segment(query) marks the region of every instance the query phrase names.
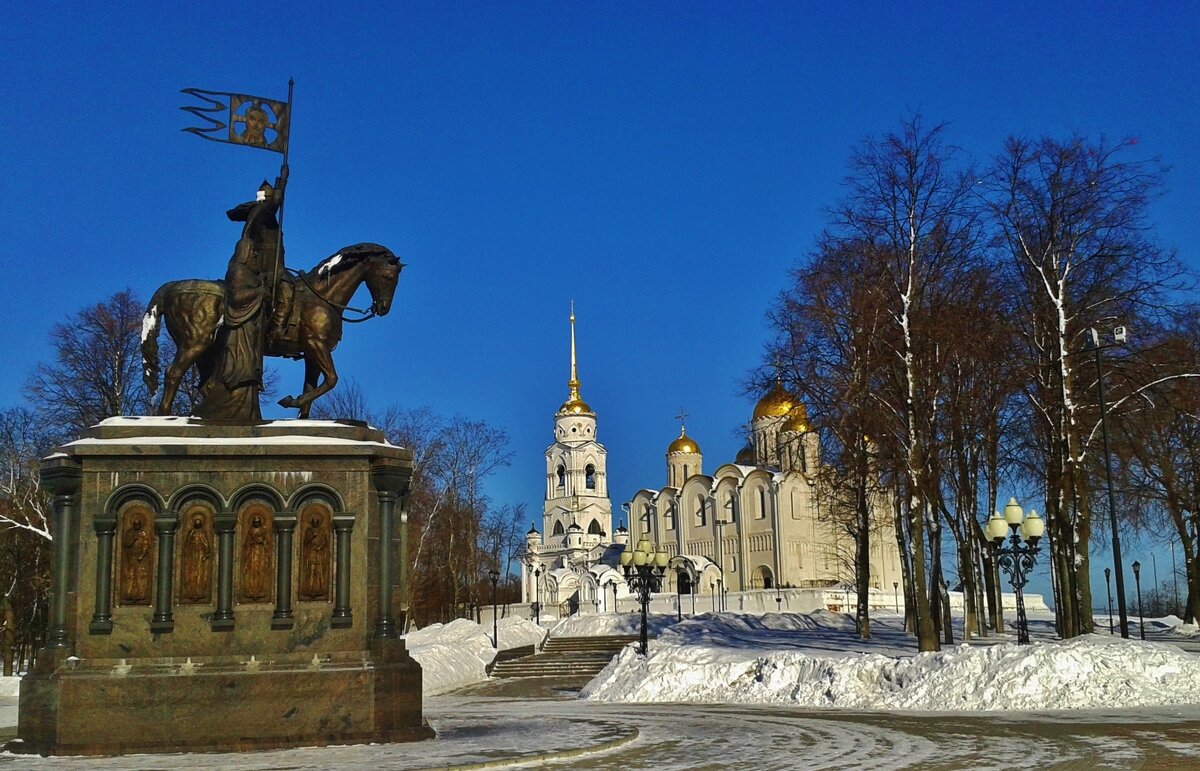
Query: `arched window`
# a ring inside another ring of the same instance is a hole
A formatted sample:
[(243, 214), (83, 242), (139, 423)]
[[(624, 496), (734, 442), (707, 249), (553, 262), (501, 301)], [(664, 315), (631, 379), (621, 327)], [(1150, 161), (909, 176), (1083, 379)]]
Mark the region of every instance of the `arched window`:
[(758, 518), (763, 520), (766, 516), (766, 502), (765, 489), (761, 487), (758, 491)]
[(557, 487), (565, 487), (565, 467), (560, 464), (557, 468)]
[(596, 474), (594, 465), (588, 464), (585, 469), (585, 485), (587, 489), (596, 489)]
[(672, 532), (675, 528), (675, 508), (674, 504), (670, 504), (664, 513), (664, 517), (665, 529)]
[(737, 512), (738, 508), (736, 495), (735, 492), (731, 490), (729, 496), (729, 503), (728, 508), (729, 512), (728, 521), (730, 523), (735, 523), (737, 520)]
[(694, 519), (695, 525), (697, 527), (705, 527), (706, 523), (706, 509), (705, 500), (702, 498), (698, 498), (696, 502), (696, 507)]
[(602, 536), (604, 533), (597, 519), (593, 519), (589, 525), (587, 531), (589, 535), (597, 535)]
[(682, 478), (680, 481), (681, 485), (682, 482), (687, 480), (689, 476), (689, 467), (685, 464), (683, 467), (683, 471)]
[(556, 521), (554, 525), (553, 531), (552, 535), (556, 536), (564, 535), (565, 531), (561, 521)]

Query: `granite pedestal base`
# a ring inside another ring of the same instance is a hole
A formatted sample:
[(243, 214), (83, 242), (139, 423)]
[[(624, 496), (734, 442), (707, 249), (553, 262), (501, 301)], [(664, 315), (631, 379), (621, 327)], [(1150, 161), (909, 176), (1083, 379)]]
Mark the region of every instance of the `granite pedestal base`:
[(433, 737), (433, 732), (421, 718), (421, 701), (411, 695), (420, 691), (420, 667), (405, 654), (392, 661), (371, 655), (360, 658), (311, 663), (279, 661), (253, 668), (229, 660), (153, 663), (92, 662), (86, 667), (67, 661), (52, 674), (26, 676), (20, 687), (20, 738), (8, 744), (9, 751), (50, 755), (105, 755), (162, 751), (231, 751), (334, 744), (411, 741)]
[(278, 421), (255, 426), (221, 426), (188, 419), (118, 418), (104, 422), (42, 462), (42, 480), (55, 501), (53, 575), (48, 643), (21, 684), (18, 735), (9, 750), (45, 754), (116, 754), (157, 751), (206, 751), (418, 740), (434, 735), (422, 717), (421, 670), (395, 632), (404, 585), (405, 542), (403, 504), (411, 471), (411, 454), (365, 426), (315, 421)]

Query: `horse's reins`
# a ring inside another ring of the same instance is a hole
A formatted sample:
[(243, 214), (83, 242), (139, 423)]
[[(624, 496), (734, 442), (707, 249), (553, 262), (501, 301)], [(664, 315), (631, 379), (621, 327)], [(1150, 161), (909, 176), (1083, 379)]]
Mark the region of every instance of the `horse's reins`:
[[(297, 276), (303, 283), (317, 298), (338, 311), (343, 321), (347, 323), (360, 323), (369, 320), (377, 315), (373, 307), (367, 310), (360, 309), (334, 302), (321, 295), (308, 280), (306, 272), (295, 270), (291, 268), (284, 269)], [(352, 319), (345, 316), (345, 310), (360, 314), (363, 318)]]

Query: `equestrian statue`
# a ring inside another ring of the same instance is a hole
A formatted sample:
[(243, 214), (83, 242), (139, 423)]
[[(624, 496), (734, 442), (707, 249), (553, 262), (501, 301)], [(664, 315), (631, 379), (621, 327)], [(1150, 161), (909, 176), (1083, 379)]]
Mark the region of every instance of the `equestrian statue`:
[[(222, 281), (186, 280), (167, 282), (154, 293), (143, 320), (142, 345), (144, 379), (152, 395), (157, 391), (159, 373), (158, 338), (162, 321), (177, 350), (166, 371), (158, 414), (168, 416), (186, 371), (195, 365), (199, 376), (200, 401), (194, 411), (195, 417), (241, 423), (261, 421), (259, 394), (263, 386), (263, 358), (270, 356), (305, 360), (303, 394), (280, 399), (280, 406), (299, 409), (299, 418), (307, 418), (313, 402), (334, 388), (338, 380), (332, 354), (342, 335), (343, 321), (359, 321), (388, 314), (403, 265), (390, 250), (377, 244), (363, 243), (345, 247), (319, 263), (311, 271), (292, 274), (284, 265), (281, 227), (277, 214), (282, 206), (289, 170), (285, 161), (274, 185), (263, 181), (255, 200), (240, 204), (226, 213), (230, 220), (245, 223)], [(369, 312), (348, 307), (354, 293), (365, 282), (372, 298)], [(361, 313), (365, 318), (346, 319), (345, 311)]]

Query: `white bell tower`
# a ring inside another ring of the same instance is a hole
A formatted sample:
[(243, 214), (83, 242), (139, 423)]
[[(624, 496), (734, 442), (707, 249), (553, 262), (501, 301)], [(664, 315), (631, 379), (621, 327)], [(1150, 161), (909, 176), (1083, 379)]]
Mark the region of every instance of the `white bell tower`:
[(546, 545), (565, 546), (572, 524), (576, 524), (583, 534), (582, 543), (586, 548), (613, 541), (612, 510), (607, 488), (606, 467), (606, 449), (596, 440), (596, 414), (580, 396), (580, 382), (578, 378), (575, 336), (575, 317), (572, 301), (570, 317), (570, 362), (569, 399), (558, 409), (554, 419), (555, 440), (546, 450), (546, 489), (543, 517), (543, 538)]

